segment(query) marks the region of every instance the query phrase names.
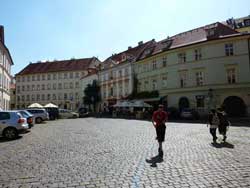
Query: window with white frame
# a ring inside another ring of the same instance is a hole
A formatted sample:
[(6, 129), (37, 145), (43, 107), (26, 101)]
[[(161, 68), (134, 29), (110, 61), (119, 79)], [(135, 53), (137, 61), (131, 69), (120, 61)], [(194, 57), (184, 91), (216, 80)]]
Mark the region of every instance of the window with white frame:
[(187, 86), (187, 71), (183, 71), (179, 72), (180, 86), (182, 88)]
[(35, 91), (35, 85), (32, 85), (32, 91)]
[(76, 82), (75, 84), (75, 88), (79, 88), (79, 82)]
[(202, 71), (198, 71), (195, 73), (196, 81), (196, 86), (200, 86), (204, 85), (204, 72)]
[(27, 76), (27, 82), (31, 81), (30, 80), (30, 76)]
[(32, 75), (32, 81), (35, 81), (35, 75)]
[(22, 77), (22, 82), (25, 82), (25, 76)]
[(79, 72), (76, 72), (75, 74), (75, 78), (79, 78)]
[(26, 87), (28, 92), (29, 90), (30, 92), (30, 86), (28, 85)]
[(47, 100), (50, 100), (50, 96), (52, 95), (48, 94), (47, 95)]
[(43, 102), (45, 99), (45, 94), (42, 94), (41, 99)]
[(201, 51), (201, 49), (195, 49), (194, 52), (195, 59), (196, 61), (201, 60), (202, 56)]
[(167, 87), (167, 75), (162, 75), (162, 87), (165, 88)]
[(70, 89), (73, 89), (73, 82), (70, 82)]
[(50, 90), (51, 88), (51, 84), (49, 84), (51, 83), (47, 84), (47, 89)]
[(56, 94), (53, 94), (53, 100), (56, 100)]
[(40, 101), (40, 94), (37, 94), (37, 101)]
[(64, 83), (64, 89), (68, 89), (68, 83)]
[(152, 63), (152, 68), (153, 70), (157, 69), (157, 65), (156, 60), (153, 60)]
[(181, 63), (185, 63), (186, 61), (186, 53), (184, 52), (180, 53), (178, 55), (178, 62)]
[(152, 90), (157, 90), (157, 80), (155, 79), (153, 80), (152, 81)]
[(31, 99), (33, 101), (35, 101), (35, 96), (36, 95), (32, 94)]
[(58, 84), (54, 83), (53, 84), (53, 89), (55, 90), (56, 89), (56, 85)]
[(42, 80), (45, 80), (45, 74), (42, 75)]
[(22, 86), (22, 91), (25, 91), (25, 86)]
[(229, 84), (233, 84), (236, 83), (236, 68), (228, 68), (227, 71), (227, 81)]
[(37, 75), (37, 81), (40, 81), (40, 75)]
[(46, 85), (42, 84), (42, 90), (45, 90), (45, 86)]
[(74, 78), (73, 77), (73, 72), (70, 72), (70, 79)]
[(62, 89), (62, 83), (58, 83), (58, 89)]
[(37, 91), (40, 91), (40, 85), (37, 85)]
[(29, 101), (30, 101), (30, 95), (26, 95), (26, 100)]
[(57, 74), (55, 72), (53, 75), (53, 80), (56, 80), (57, 78)]
[(230, 56), (234, 55), (234, 51), (233, 44), (231, 43), (227, 43), (229, 44), (225, 44), (225, 52), (226, 56)]
[(167, 57), (166, 56), (162, 58), (162, 67), (166, 67), (167, 65)]

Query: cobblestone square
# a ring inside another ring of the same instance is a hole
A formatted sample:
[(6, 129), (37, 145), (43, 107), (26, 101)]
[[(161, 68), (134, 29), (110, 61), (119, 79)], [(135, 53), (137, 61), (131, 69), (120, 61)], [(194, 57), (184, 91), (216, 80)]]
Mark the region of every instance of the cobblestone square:
[(6, 141), (0, 137), (0, 187), (8, 187), (12, 188), (19, 187), (87, 187), (111, 187), (109, 188), (126, 187), (136, 188), (143, 187), (173, 187), (178, 188), (189, 187), (196, 188), (209, 187), (213, 188), (218, 187), (250, 187), (250, 127), (230, 127), (228, 137), (228, 144), (213, 146), (210, 144), (212, 140), (206, 124), (168, 123), (166, 131), (166, 140), (163, 145), (165, 154), (163, 162), (157, 163), (157, 167), (152, 167), (145, 160), (157, 154), (157, 143), (155, 139), (155, 131), (151, 123), (146, 121), (115, 119), (103, 119), (87, 118), (85, 119), (72, 119), (52, 121), (42, 124), (36, 125), (29, 133), (22, 135), (22, 137), (13, 141)]

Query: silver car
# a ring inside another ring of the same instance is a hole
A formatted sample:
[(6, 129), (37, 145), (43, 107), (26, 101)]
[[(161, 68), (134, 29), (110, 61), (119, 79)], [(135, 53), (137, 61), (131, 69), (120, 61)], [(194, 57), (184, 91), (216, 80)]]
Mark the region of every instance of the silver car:
[(49, 119), (49, 115), (47, 111), (44, 109), (26, 109), (26, 111), (27, 111), (34, 115), (35, 123), (42, 123), (42, 122), (47, 120)]
[(27, 120), (17, 111), (0, 111), (0, 135), (3, 136), (8, 139), (14, 139), (18, 137), (19, 133), (27, 131), (28, 127)]

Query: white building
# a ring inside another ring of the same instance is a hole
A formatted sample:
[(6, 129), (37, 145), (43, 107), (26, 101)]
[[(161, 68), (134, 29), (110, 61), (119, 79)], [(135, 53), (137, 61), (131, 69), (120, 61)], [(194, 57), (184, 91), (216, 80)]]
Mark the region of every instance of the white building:
[(43, 105), (51, 102), (57, 105), (61, 108), (76, 110), (80, 107), (82, 101), (80, 97), (82, 91), (80, 85), (80, 78), (88, 74), (88, 68), (94, 68), (99, 66), (100, 62), (97, 58), (93, 57), (94, 58), (75, 59), (59, 61), (31, 63), (16, 75), (16, 98), (17, 96), (16, 104), (17, 108), (25, 108), (32, 103), (37, 102)]
[(9, 109), (10, 103), (10, 91), (11, 73), (11, 67), (13, 64), (13, 63), (10, 52), (9, 51), (4, 42), (4, 27), (2, 26), (0, 26), (0, 108), (5, 110)]

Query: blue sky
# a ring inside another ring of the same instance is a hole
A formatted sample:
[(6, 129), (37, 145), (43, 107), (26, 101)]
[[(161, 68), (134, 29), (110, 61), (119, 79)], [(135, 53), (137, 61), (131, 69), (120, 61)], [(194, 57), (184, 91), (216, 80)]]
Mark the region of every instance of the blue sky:
[(223, 21), (231, 17), (235, 18), (250, 15), (250, 5), (249, 0), (191, 0), (186, 1), (182, 0), (96, 0), (0, 0), (1, 9), (0, 12), (0, 25), (4, 25), (5, 29), (5, 42), (10, 51), (15, 64), (12, 68), (12, 75), (18, 72), (31, 62), (35, 62), (40, 60), (69, 59), (73, 57), (78, 58), (97, 56), (102, 61), (113, 53), (117, 53), (121, 51), (126, 50), (128, 46), (136, 46), (139, 41), (145, 41), (153, 39), (160, 40), (166, 37), (201, 26), (218, 21)]

